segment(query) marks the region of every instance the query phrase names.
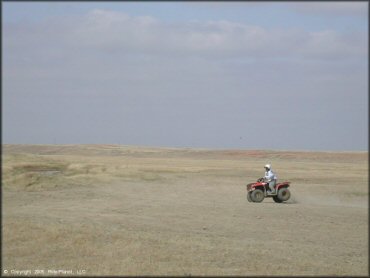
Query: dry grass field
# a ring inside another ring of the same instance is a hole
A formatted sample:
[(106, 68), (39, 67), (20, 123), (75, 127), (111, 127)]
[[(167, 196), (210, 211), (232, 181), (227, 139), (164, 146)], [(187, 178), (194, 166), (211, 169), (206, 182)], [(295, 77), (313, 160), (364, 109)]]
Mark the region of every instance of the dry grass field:
[[(353, 153), (266, 151), (252, 151), (151, 148), (111, 145), (3, 145), (2, 162), (2, 249), (2, 274), (10, 276), (25, 271), (43, 270), (45, 274), (65, 275), (58, 270), (68, 271), (73, 275), (178, 275), (182, 276), (219, 275), (315, 275), (368, 276), (368, 152)], [(262, 176), (265, 163), (271, 163), (280, 180), (290, 180), (292, 197), (287, 203), (278, 204), (267, 198), (261, 203), (247, 203), (245, 185)]]

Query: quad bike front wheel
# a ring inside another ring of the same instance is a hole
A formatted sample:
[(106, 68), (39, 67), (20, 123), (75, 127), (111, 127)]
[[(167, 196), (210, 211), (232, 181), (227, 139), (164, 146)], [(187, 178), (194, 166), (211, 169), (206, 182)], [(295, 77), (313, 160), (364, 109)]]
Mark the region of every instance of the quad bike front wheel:
[(248, 192), (247, 195), (247, 199), (249, 202), (253, 202), (251, 198), (251, 193), (253, 192)]
[(278, 190), (277, 196), (275, 196), (277, 200), (276, 201), (274, 197), (274, 200), (276, 202), (282, 202), (287, 201), (290, 197), (291, 196), (290, 192), (288, 188), (281, 188), (283, 189), (279, 189), (279, 192)]
[(257, 190), (252, 191), (250, 195), (251, 200), (253, 201), (251, 202), (258, 202), (258, 203), (263, 201), (264, 197), (265, 197), (263, 191), (259, 189), (255, 189)]

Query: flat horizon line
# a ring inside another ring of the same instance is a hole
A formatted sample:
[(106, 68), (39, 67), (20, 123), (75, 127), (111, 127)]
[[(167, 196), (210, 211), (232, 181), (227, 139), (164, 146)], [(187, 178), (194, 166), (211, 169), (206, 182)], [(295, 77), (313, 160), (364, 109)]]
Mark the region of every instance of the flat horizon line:
[(295, 149), (271, 149), (249, 148), (217, 148), (195, 147), (184, 147), (162, 146), (144, 145), (122, 144), (115, 144), (105, 143), (101, 144), (93, 143), (73, 143), (57, 144), (45, 143), (47, 144), (41, 143), (2, 143), (2, 146), (10, 145), (39, 146), (106, 146), (129, 147), (147, 149), (162, 149), (183, 150), (206, 151), (256, 151), (269, 152), (267, 151), (274, 152), (308, 152), (331, 153), (367, 153), (369, 150), (317, 150)]

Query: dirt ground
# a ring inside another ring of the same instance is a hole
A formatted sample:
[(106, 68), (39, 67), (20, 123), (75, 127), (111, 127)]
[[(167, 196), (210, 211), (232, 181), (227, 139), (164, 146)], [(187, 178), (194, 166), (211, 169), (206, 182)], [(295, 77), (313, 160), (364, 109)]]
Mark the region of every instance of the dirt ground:
[[(29, 274), (34, 275), (135, 275), (178, 275), (183, 276), (196, 275), (275, 275), (288, 276), (293, 275), (368, 276), (369, 245), (368, 238), (368, 152), (351, 153), (267, 151), (207, 150), (156, 148), (110, 145), (3, 145), (2, 184), (2, 274), (6, 276)], [(280, 181), (290, 180), (292, 197), (287, 203), (278, 204), (267, 198), (261, 203), (249, 203), (246, 198), (246, 184), (254, 181), (263, 175), (263, 165), (270, 162)]]

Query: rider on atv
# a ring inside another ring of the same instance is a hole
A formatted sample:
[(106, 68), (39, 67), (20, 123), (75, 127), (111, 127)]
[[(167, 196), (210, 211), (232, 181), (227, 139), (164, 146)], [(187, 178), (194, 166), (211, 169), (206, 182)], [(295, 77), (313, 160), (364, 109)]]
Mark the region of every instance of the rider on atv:
[(265, 174), (264, 178), (265, 182), (267, 182), (270, 189), (270, 192), (267, 192), (270, 194), (275, 192), (275, 186), (277, 181), (277, 177), (275, 173), (271, 170), (271, 166), (270, 164), (266, 164), (264, 167), (266, 171)]

